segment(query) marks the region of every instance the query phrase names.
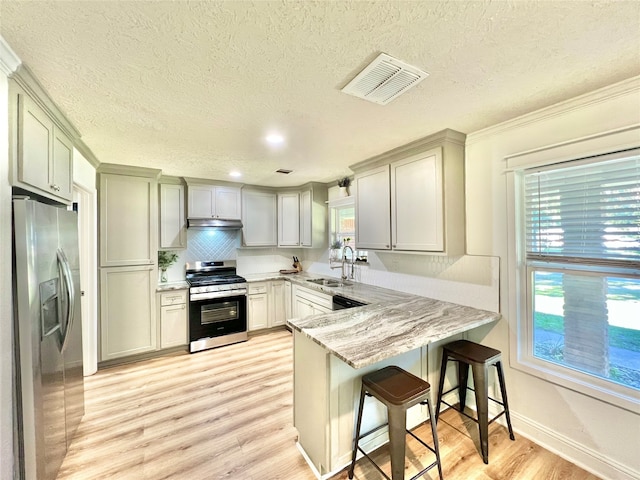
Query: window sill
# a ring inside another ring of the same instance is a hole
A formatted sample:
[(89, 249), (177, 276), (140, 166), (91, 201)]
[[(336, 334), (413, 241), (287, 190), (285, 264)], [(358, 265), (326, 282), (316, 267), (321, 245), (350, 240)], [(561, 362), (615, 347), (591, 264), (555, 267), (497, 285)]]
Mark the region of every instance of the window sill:
[(611, 382), (576, 371), (532, 358), (512, 359), (510, 363), (511, 367), (522, 372), (603, 402), (629, 411), (640, 416), (640, 391), (620, 385), (619, 388)]

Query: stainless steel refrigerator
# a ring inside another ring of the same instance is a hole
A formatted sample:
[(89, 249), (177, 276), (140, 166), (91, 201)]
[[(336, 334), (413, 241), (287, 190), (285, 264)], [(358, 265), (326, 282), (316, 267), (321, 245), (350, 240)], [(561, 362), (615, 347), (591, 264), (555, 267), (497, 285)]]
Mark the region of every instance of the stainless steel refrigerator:
[(80, 287), (77, 213), (64, 208), (48, 205), (24, 198), (13, 200), (13, 234), (14, 248), (13, 285), (18, 408), (19, 458), (21, 477), (27, 480), (44, 480), (55, 479), (74, 434), (84, 413), (84, 389), (82, 357), (82, 332), (80, 306)]

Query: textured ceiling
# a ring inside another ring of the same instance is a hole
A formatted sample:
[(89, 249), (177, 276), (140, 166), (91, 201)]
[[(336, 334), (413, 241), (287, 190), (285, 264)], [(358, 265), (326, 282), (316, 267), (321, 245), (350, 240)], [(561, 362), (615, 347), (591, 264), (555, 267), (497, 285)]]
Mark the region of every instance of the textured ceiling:
[[(36, 76), (100, 161), (161, 168), (165, 174), (227, 180), (230, 169), (242, 171), (244, 183), (278, 186), (297, 185), (310, 181), (332, 181), (350, 172), (347, 166), (447, 127), (468, 133), (595, 89), (640, 74), (640, 1), (424, 1), (340, 2), (238, 1), (234, 2), (148, 1), (0, 1), (0, 33)], [(425, 81), (384, 107), (341, 93), (340, 89), (381, 51), (431, 73)], [(283, 133), (288, 140), (280, 149), (269, 148), (262, 139), (271, 130)], [(287, 177), (274, 173), (278, 167), (295, 171)]]

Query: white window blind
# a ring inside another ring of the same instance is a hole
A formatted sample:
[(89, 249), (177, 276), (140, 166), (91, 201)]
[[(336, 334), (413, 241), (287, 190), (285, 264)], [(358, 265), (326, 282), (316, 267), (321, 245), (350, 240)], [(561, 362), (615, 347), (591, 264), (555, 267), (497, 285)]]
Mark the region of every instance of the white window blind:
[(525, 173), (526, 252), (528, 261), (552, 261), (558, 263), (572, 263), (596, 265), (629, 267), (640, 261), (640, 154), (637, 149), (629, 152), (615, 154), (611, 160), (584, 163), (551, 170), (539, 169)]

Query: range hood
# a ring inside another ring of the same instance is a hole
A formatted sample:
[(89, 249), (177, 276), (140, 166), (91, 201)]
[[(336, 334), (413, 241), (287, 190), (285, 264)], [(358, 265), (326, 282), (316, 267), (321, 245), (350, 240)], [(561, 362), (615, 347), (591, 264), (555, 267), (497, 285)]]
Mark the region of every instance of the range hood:
[(235, 219), (204, 218), (188, 218), (187, 225), (189, 228), (194, 227), (205, 227), (222, 229), (231, 230), (235, 230), (242, 229), (243, 227), (241, 220)]

